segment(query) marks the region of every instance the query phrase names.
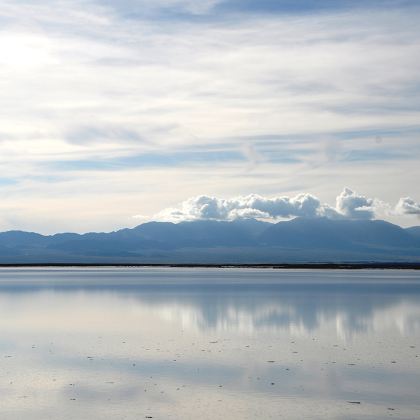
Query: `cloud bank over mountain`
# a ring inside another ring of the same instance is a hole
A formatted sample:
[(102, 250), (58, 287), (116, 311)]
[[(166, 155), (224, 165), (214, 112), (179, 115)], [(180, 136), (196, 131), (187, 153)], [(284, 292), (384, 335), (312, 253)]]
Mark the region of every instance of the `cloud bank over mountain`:
[(404, 214), (413, 215), (420, 215), (420, 203), (415, 202), (414, 200), (409, 197), (404, 197), (399, 200), (399, 201), (396, 206), (396, 213), (404, 215)]
[(326, 217), (332, 219), (370, 220), (375, 218), (379, 212), (385, 212), (402, 215), (420, 214), (420, 204), (409, 198), (401, 198), (394, 208), (378, 199), (361, 195), (347, 187), (336, 197), (335, 207), (326, 203), (322, 203), (316, 196), (306, 193), (299, 194), (293, 197), (283, 196), (267, 197), (255, 194), (224, 199), (205, 195), (196, 196), (183, 201), (178, 207), (166, 208), (154, 216), (152, 220), (177, 222), (201, 220), (214, 220), (227, 221), (241, 219), (253, 219), (274, 220), (301, 217), (311, 218), (318, 217)]
[(374, 218), (374, 211), (373, 207), (375, 200), (373, 199), (358, 195), (354, 192), (348, 188), (344, 188), (342, 192), (336, 199), (336, 210), (339, 214), (352, 219), (370, 219)]
[(162, 220), (201, 220), (205, 219), (216, 220), (232, 220), (244, 218), (286, 218), (295, 216), (314, 217), (324, 214), (325, 206), (315, 196), (308, 194), (300, 194), (294, 197), (283, 196), (270, 198), (254, 194), (246, 196), (240, 196), (230, 199), (222, 199), (203, 195), (191, 198), (181, 203), (180, 208), (169, 208), (164, 210), (157, 215), (157, 219)]

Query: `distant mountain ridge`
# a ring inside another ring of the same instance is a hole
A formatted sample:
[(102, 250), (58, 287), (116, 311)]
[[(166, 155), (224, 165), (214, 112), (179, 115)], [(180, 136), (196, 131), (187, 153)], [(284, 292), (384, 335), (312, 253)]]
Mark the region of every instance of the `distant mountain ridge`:
[(297, 218), (274, 224), (251, 219), (232, 221), (204, 221), (182, 222), (177, 224), (166, 222), (148, 222), (131, 229), (127, 228), (108, 233), (88, 233), (84, 234), (64, 233), (47, 236), (31, 232), (11, 231), (0, 233), (0, 263), (47, 263), (52, 262), (75, 263), (256, 263), (317, 262), (384, 261), (420, 261), (420, 227), (405, 228), (380, 220), (333, 220), (325, 218)]

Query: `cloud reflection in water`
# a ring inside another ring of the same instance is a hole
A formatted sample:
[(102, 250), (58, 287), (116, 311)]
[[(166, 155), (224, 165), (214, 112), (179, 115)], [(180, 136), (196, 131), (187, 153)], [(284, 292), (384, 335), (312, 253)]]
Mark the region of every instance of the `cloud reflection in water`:
[[(318, 417), (353, 418), (361, 413), (372, 418), (383, 418), (390, 403), (408, 417), (419, 409), (415, 391), (420, 385), (420, 366), (417, 354), (420, 344), (420, 286), (415, 272), (289, 272), (241, 270), (98, 270), (2, 272), (0, 276), (0, 326), (3, 381), (0, 385), (5, 397), (2, 419), (14, 418), (17, 409), (23, 418), (81, 418), (87, 415), (106, 419), (115, 417), (138, 418), (152, 412), (155, 417), (194, 418), (221, 418), (227, 415), (232, 419), (253, 418), (259, 413), (265, 418), (283, 413), (286, 418), (303, 418), (321, 407), (326, 412)], [(363, 407), (350, 407), (346, 400), (363, 400)]]

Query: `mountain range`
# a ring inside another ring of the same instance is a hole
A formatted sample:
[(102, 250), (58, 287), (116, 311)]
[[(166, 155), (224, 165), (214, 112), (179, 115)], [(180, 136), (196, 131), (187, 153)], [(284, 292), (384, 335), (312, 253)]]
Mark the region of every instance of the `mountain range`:
[(271, 223), (251, 219), (231, 221), (197, 221), (176, 223), (160, 222), (148, 222), (131, 229), (124, 229), (108, 233), (62, 233), (48, 236), (30, 232), (12, 231), (0, 233), (0, 263), (4, 264), (37, 263), (135, 263), (192, 264), (196, 263), (209, 264), (250, 264), (265, 263), (270, 264), (304, 262), (420, 262), (420, 226), (405, 228), (380, 220), (335, 220), (324, 218), (297, 218), (293, 220)]

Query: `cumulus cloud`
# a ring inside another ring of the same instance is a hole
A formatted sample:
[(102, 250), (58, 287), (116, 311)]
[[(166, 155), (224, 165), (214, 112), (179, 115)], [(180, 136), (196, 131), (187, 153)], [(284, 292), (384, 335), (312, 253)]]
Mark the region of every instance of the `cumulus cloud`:
[(414, 200), (409, 197), (402, 197), (398, 202), (395, 208), (396, 213), (402, 215), (420, 215), (420, 203), (415, 202)]
[(316, 197), (310, 194), (298, 194), (294, 197), (283, 196), (275, 197), (266, 197), (254, 194), (226, 199), (202, 195), (190, 198), (181, 203), (179, 207), (175, 208), (168, 208), (158, 213), (154, 218), (155, 220), (182, 221), (205, 220), (225, 220), (246, 219), (250, 218), (259, 219), (272, 219), (298, 217), (316, 217), (323, 216), (337, 218), (343, 216), (337, 210), (322, 202)]
[[(165, 209), (154, 216), (153, 220), (178, 222), (200, 220), (219, 220), (256, 219), (275, 220), (284, 218), (303, 217), (309, 218), (320, 217), (325, 217), (333, 219), (362, 219), (369, 220), (374, 218), (377, 210), (390, 206), (377, 199), (360, 195), (348, 188), (344, 188), (342, 192), (336, 197), (336, 206), (334, 207), (322, 202), (315, 196), (307, 193), (299, 194), (293, 197), (283, 196), (269, 197), (253, 194), (245, 196), (240, 196), (226, 199), (202, 195), (190, 198), (182, 202), (178, 207)], [(420, 214), (420, 205), (408, 198), (400, 200), (397, 206), (401, 209), (399, 214)]]
[(309, 194), (300, 194), (292, 198), (285, 196), (269, 198), (254, 194), (246, 196), (240, 196), (229, 199), (223, 199), (215, 197), (211, 197), (203, 195), (191, 198), (181, 203), (180, 208), (170, 208), (162, 211), (156, 215), (156, 219), (177, 221), (190, 220), (230, 220), (251, 218), (262, 219), (266, 219), (287, 218), (296, 216), (309, 217), (321, 216), (325, 214), (325, 206), (317, 198)]
[(372, 219), (374, 216), (374, 200), (357, 194), (353, 191), (348, 188), (344, 188), (342, 192), (336, 199), (336, 210), (341, 214), (349, 218), (354, 219)]

